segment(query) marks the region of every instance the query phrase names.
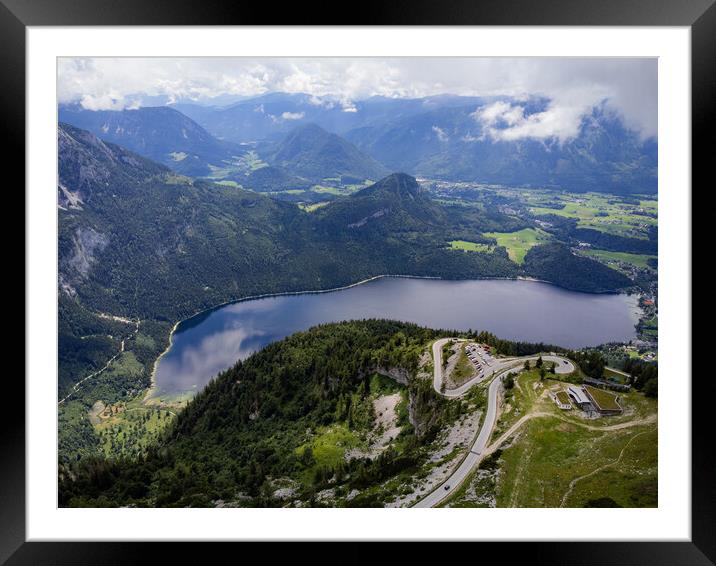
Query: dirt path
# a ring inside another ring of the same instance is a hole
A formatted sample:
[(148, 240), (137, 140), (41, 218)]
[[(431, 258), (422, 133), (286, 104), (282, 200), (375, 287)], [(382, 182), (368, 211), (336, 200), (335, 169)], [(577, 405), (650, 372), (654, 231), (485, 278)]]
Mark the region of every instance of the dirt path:
[(571, 494), (576, 484), (582, 480), (592, 476), (605, 469), (618, 464), (621, 460), (626, 450), (633, 440), (652, 431), (651, 428), (650, 430), (641, 432), (631, 437), (624, 447), (622, 449), (617, 459), (598, 468), (589, 473), (574, 479), (570, 482), (568, 489), (561, 500), (560, 507), (564, 507), (567, 499)]
[[(119, 351), (112, 357), (108, 361), (102, 368), (82, 379), (74, 385), (66, 396), (58, 401), (58, 406), (62, 404), (75, 393), (76, 393), (84, 382), (95, 377), (108, 369), (112, 362), (120, 356), (125, 351), (125, 339), (122, 339)], [(120, 317), (115, 316), (104, 313), (94, 313), (101, 318), (110, 319), (129, 324), (135, 324), (135, 329), (132, 336), (136, 336), (138, 333), (141, 320), (138, 319), (134, 321)]]
[(594, 431), (612, 431), (650, 424), (657, 422), (657, 415), (652, 415), (644, 419), (635, 420), (606, 426), (597, 426), (580, 423), (550, 412), (534, 412), (523, 416), (485, 450), (485, 455), (489, 455), (493, 452), (516, 432), (524, 423), (533, 418), (546, 417), (552, 417), (583, 428)]

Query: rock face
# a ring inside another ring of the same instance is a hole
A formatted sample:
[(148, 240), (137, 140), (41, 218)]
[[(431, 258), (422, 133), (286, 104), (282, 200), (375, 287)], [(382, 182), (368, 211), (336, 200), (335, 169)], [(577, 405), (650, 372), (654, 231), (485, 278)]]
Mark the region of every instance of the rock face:
[(81, 227), (76, 230), (72, 240), (73, 244), (71, 252), (65, 263), (71, 272), (82, 278), (87, 276), (92, 265), (96, 260), (96, 254), (102, 251), (107, 245), (109, 241), (107, 236), (94, 230), (93, 228), (85, 228)]
[(409, 421), (413, 427), (417, 436), (422, 437), (428, 433), (438, 422), (440, 415), (439, 409), (441, 404), (446, 402), (433, 391), (431, 378), (426, 374), (415, 374), (404, 368), (396, 367), (387, 368), (383, 367), (376, 367), (374, 371), (389, 377), (399, 383), (408, 387), (408, 409)]
[(375, 370), (377, 373), (385, 375), (389, 377), (399, 383), (406, 386), (408, 385), (410, 376), (410, 372), (403, 368), (391, 368), (377, 367)]
[(408, 409), (409, 420), (413, 427), (417, 436), (421, 438), (428, 434), (435, 426), (439, 424), (440, 416), (440, 408), (446, 401), (435, 393), (432, 387), (432, 381), (428, 379), (423, 379), (417, 378), (410, 383)]

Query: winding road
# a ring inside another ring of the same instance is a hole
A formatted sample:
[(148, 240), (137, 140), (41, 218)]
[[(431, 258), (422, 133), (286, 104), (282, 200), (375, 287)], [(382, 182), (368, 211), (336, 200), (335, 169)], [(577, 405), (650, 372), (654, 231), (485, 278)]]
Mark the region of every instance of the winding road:
[[(416, 503), (413, 507), (433, 507), (456, 492), (463, 482), (483, 457), (495, 424), (497, 417), (499, 399), (498, 395), (501, 390), (503, 377), (510, 369), (521, 368), (526, 360), (536, 360), (539, 356), (530, 356), (495, 359), (485, 369), (485, 375), (481, 377), (474, 377), (456, 389), (441, 391), (443, 382), (442, 367), (442, 348), (448, 341), (465, 341), (450, 338), (446, 338), (435, 341), (432, 348), (434, 368), (433, 386), (437, 393), (449, 398), (456, 398), (462, 396), (474, 385), (493, 378), (488, 388), (487, 407), (482, 425), (466, 456), (455, 471), (433, 491)], [(552, 355), (542, 355), (543, 361), (556, 363), (555, 372), (560, 374), (571, 373), (575, 368), (571, 361), (561, 357)]]

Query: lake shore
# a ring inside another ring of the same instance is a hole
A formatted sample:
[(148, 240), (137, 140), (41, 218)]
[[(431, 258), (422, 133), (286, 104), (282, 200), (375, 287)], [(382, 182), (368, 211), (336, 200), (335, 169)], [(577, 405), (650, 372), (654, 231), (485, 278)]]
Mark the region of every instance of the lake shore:
[[(332, 293), (346, 290), (375, 281), (388, 278), (451, 281), (440, 277), (432, 276), (404, 275), (396, 274), (380, 274), (347, 285), (326, 289), (290, 291), (252, 295), (236, 299), (232, 299), (198, 311), (190, 316), (175, 322), (169, 334), (167, 346), (154, 362), (151, 374), (151, 384), (144, 395), (143, 402), (147, 402), (154, 397), (157, 391), (157, 384), (156, 375), (159, 364), (164, 356), (170, 351), (173, 345), (173, 338), (177, 330), (183, 324), (195, 318), (231, 305), (261, 299), (288, 296), (308, 295)], [(517, 277), (476, 277), (457, 281), (521, 281), (545, 284), (571, 292), (579, 293), (579, 291), (571, 291), (548, 281), (531, 277), (519, 276)], [(584, 293), (588, 295), (602, 295), (606, 293)], [(632, 294), (625, 291), (610, 294)]]

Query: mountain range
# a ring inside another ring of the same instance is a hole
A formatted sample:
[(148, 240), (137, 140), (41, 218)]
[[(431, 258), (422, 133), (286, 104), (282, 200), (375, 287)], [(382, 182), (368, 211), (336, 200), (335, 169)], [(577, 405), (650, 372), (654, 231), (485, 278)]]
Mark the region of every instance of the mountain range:
[(492, 137), (495, 131), (490, 131), (476, 118), (474, 106), (445, 108), (387, 122), (379, 126), (365, 127), (347, 132), (346, 137), (370, 155), (377, 156), (390, 168), (398, 167), (415, 175), (455, 181), (475, 181), (490, 184), (547, 187), (576, 191), (599, 191), (621, 193), (652, 193), (657, 191), (657, 145), (655, 140), (641, 140), (638, 134), (627, 129), (619, 118), (602, 109), (596, 109), (582, 120), (577, 136), (568, 140), (527, 138), (508, 140)]
[[(657, 192), (658, 146), (654, 138), (642, 139), (638, 133), (628, 129), (621, 118), (601, 105), (582, 117), (576, 136), (562, 139), (556, 136), (515, 138), (502, 135), (517, 112), (526, 121), (548, 108), (548, 101), (538, 98), (523, 100), (446, 96), (411, 99), (370, 98), (347, 106), (334, 99), (298, 94), (272, 93), (220, 108), (184, 104), (118, 112), (81, 110), (77, 105), (59, 108), (61, 119), (162, 163), (181, 173), (196, 176), (212, 176), (219, 169), (229, 169), (222, 178), (265, 192), (305, 187), (328, 178), (378, 179), (390, 170), (433, 179), (532, 187), (550, 187), (561, 190), (643, 194)], [(266, 164), (274, 168), (263, 172), (237, 167), (238, 160), (252, 147)], [(486, 123), (483, 115), (497, 103), (509, 108), (511, 117)]]
[(298, 125), (314, 123), (331, 132), (342, 135), (353, 129), (368, 126), (379, 125), (389, 121), (449, 106), (484, 103), (486, 99), (474, 97), (461, 97), (453, 95), (443, 95), (412, 99), (375, 96), (363, 100), (347, 103), (335, 97), (321, 97), (299, 93), (273, 92), (221, 107), (204, 106), (193, 104), (177, 104), (171, 105), (203, 126), (218, 138), (239, 143), (266, 140), (279, 140)]

